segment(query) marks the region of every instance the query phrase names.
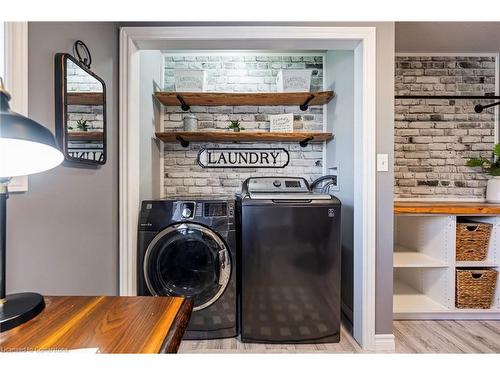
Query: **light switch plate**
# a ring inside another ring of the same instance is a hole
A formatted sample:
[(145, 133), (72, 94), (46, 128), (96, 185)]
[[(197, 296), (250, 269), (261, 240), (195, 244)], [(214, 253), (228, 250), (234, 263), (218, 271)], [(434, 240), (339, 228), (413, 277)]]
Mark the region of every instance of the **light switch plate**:
[(389, 170), (388, 161), (388, 154), (377, 154), (377, 171), (382, 172), (386, 172)]

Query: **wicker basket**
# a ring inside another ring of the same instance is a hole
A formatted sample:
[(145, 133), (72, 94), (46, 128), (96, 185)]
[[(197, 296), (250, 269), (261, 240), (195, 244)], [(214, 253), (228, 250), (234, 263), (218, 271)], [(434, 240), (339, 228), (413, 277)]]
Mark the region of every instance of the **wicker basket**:
[(456, 308), (489, 309), (491, 307), (495, 293), (498, 273), (495, 269), (469, 270), (456, 269)]
[(466, 223), (457, 223), (456, 232), (456, 261), (481, 261), (486, 259), (492, 228), (492, 224), (475, 222), (470, 222)]

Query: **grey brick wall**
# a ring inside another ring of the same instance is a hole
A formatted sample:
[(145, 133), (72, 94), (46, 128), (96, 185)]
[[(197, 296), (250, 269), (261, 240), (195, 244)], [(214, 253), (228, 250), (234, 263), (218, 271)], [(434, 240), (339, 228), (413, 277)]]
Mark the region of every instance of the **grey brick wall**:
[[(269, 176), (278, 175), (301, 176), (311, 181), (322, 175), (323, 165), (323, 144), (311, 144), (303, 149), (296, 143), (247, 143), (229, 144), (193, 143), (186, 149), (177, 144), (165, 143), (164, 148), (164, 193), (166, 197), (176, 197), (194, 195), (214, 196), (223, 195), (231, 195), (240, 191), (242, 180), (252, 176)], [(274, 54), (223, 54), (219, 56), (196, 54), (172, 54), (164, 53), (164, 90), (174, 92), (174, 69), (206, 69), (207, 75), (208, 91), (231, 92), (276, 92), (275, 78), (280, 69), (300, 69), (305, 68), (314, 70), (310, 90), (317, 91), (323, 90), (323, 56), (287, 54), (278, 55)], [(230, 120), (239, 120), (246, 131), (269, 131), (269, 114), (294, 113), (294, 131), (323, 131), (323, 107), (311, 107), (303, 113), (298, 106), (224, 106), (216, 107), (192, 106), (190, 112), (197, 116), (199, 131), (227, 131)], [(261, 147), (286, 148), (290, 155), (290, 164), (282, 169), (204, 169), (199, 166), (196, 159), (198, 152), (201, 147)], [(183, 130), (183, 118), (185, 114), (178, 106), (166, 106), (164, 114), (164, 130)]]
[[(486, 176), (477, 169), (464, 166), (468, 157), (491, 157), (491, 151), (494, 144), (495, 110), (489, 109), (480, 114), (474, 113), (474, 106), (480, 102), (472, 100), (397, 99), (395, 103), (395, 194), (397, 198), (448, 198), (459, 197), (480, 198), (485, 196)], [(495, 58), (482, 56), (396, 56), (395, 95), (482, 95), (495, 92)], [(483, 105), (491, 101), (481, 101)]]

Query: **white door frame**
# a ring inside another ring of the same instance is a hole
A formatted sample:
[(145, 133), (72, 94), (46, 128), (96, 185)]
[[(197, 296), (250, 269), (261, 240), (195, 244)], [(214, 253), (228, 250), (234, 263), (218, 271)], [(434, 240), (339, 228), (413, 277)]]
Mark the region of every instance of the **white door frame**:
[(375, 271), (376, 249), (376, 67), (376, 33), (374, 27), (256, 27), (249, 26), (236, 27), (216, 26), (212, 27), (123, 27), (120, 32), (120, 83), (119, 114), (120, 127), (119, 150), (120, 161), (119, 172), (119, 214), (120, 295), (134, 295), (136, 291), (136, 263), (137, 229), (140, 204), (139, 199), (139, 126), (139, 49), (154, 49), (158, 42), (166, 43), (184, 41), (197, 42), (206, 49), (210, 41), (241, 41), (241, 45), (251, 41), (260, 40), (268, 42), (283, 40), (302, 40), (324, 42), (354, 42), (355, 66), (355, 115), (354, 119), (355, 137), (355, 192), (354, 275), (354, 336), (364, 349), (373, 350), (376, 346), (375, 323)]

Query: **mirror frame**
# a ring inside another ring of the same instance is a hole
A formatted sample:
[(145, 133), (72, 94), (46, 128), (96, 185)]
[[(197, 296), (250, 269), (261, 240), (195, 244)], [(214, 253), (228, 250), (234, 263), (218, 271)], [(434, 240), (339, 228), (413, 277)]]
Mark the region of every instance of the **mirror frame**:
[[(104, 81), (86, 66), (77, 60), (71, 55), (67, 53), (57, 53), (55, 57), (55, 131), (57, 140), (60, 148), (63, 153), (65, 160), (74, 163), (81, 163), (89, 165), (105, 165), (107, 158), (107, 119), (106, 86)], [(67, 93), (66, 86), (67, 82), (66, 75), (68, 59), (88, 74), (100, 82), (103, 88), (103, 160), (98, 161), (76, 158), (69, 155), (67, 142), (68, 138), (67, 122), (68, 118), (67, 107)]]

